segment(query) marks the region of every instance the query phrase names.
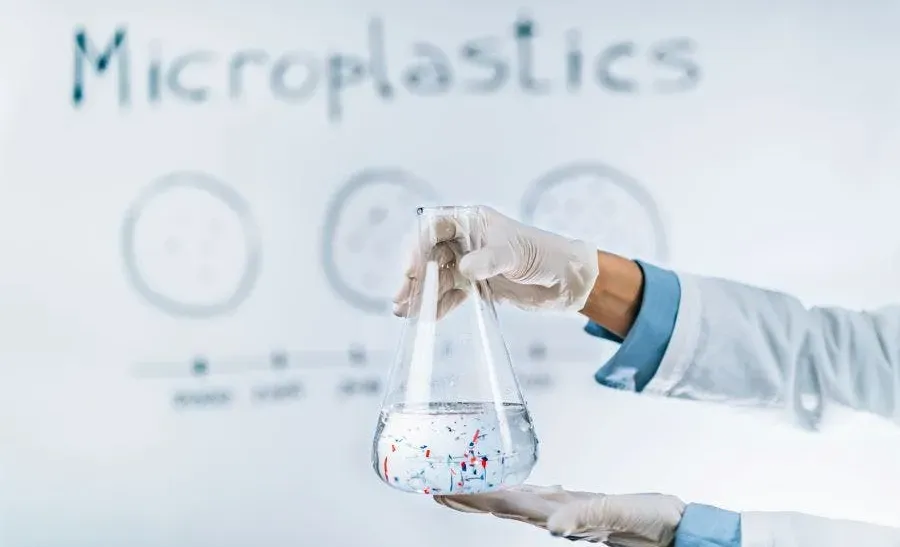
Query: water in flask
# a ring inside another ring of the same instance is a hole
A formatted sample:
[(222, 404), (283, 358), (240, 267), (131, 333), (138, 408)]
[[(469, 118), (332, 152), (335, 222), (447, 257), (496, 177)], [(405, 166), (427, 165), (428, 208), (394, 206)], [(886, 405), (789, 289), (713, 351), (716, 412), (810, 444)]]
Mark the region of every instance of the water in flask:
[(538, 460), (538, 441), (499, 326), (489, 283), (469, 281), (458, 273), (458, 260), (465, 254), (479, 251), (481, 238), (478, 207), (437, 207), (418, 209), (420, 261), (410, 274), (402, 337), (390, 375), (373, 442), (372, 457), (374, 470), (386, 484), (403, 491), (430, 494), (469, 494), (489, 492), (525, 482)]

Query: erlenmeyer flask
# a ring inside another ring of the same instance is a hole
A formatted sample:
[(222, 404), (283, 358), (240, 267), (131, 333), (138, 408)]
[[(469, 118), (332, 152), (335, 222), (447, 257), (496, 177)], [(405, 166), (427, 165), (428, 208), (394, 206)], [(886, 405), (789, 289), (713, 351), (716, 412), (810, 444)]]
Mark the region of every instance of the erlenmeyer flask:
[[(478, 249), (481, 239), (478, 207), (438, 207), (417, 209), (422, 262), (412, 280), (412, 304), (407, 312), (402, 337), (387, 383), (387, 389), (373, 443), (372, 458), (375, 472), (389, 485), (400, 490), (428, 494), (471, 494), (488, 492), (523, 483), (530, 474), (538, 458), (538, 442), (501, 333), (489, 283), (469, 281), (460, 275), (456, 266), (460, 256)], [(451, 291), (465, 291), (462, 302), (445, 313), (439, 313), (441, 297), (447, 298)]]

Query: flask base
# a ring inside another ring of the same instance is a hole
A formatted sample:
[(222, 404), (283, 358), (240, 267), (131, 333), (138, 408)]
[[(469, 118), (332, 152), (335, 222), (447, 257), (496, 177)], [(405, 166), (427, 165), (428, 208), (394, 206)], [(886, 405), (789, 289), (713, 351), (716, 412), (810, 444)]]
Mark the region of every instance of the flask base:
[(373, 465), (380, 478), (390, 486), (403, 491), (430, 495), (443, 494), (457, 495), (487, 493), (524, 483), (537, 461), (537, 441), (528, 411), (523, 404), (505, 403), (501, 405), (478, 402), (432, 402), (419, 405), (399, 404), (382, 410), (375, 436), (373, 451)]

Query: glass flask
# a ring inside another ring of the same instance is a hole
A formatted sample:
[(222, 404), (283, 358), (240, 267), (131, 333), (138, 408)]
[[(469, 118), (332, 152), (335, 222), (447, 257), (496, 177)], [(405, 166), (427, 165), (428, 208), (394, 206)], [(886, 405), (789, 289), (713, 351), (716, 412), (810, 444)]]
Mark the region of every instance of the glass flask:
[[(374, 470), (386, 484), (403, 491), (428, 494), (472, 494), (490, 492), (525, 482), (538, 459), (538, 441), (501, 332), (489, 282), (464, 279), (456, 267), (460, 257), (481, 247), (478, 207), (453, 206), (418, 209), (420, 263), (408, 277), (411, 297), (398, 350), (388, 378), (386, 392), (373, 442), (372, 457)], [(460, 303), (448, 311), (442, 304), (451, 298)]]

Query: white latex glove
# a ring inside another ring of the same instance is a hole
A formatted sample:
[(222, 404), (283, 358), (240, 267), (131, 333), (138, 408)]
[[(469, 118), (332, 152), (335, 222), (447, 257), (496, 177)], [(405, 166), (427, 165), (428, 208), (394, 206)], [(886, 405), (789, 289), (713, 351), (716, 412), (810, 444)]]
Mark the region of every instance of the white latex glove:
[(394, 299), (394, 314), (405, 317), (413, 307), (415, 280), (420, 279), (429, 256), (435, 256), (441, 269), (439, 288), (441, 296), (438, 306), (438, 314), (442, 315), (462, 302), (467, 293), (459, 288), (458, 273), (473, 280), (487, 280), (495, 299), (508, 302), (522, 309), (531, 310), (565, 310), (580, 311), (584, 306), (598, 274), (597, 251), (593, 246), (520, 223), (486, 206), (479, 206), (474, 228), (480, 234), (479, 249), (459, 257), (459, 246), (453, 242), (468, 236), (461, 224), (448, 218), (440, 218), (431, 230), (436, 239), (434, 247), (424, 249), (414, 244), (405, 275), (405, 282)]
[(451, 496), (434, 496), (437, 503), (461, 512), (488, 513), (500, 518), (520, 521), (548, 530), (552, 535), (595, 543), (603, 542), (611, 547), (668, 547), (672, 544), (686, 504), (674, 496), (653, 493), (645, 494), (609, 495), (564, 490), (559, 486), (548, 487), (525, 485), (487, 494)]

